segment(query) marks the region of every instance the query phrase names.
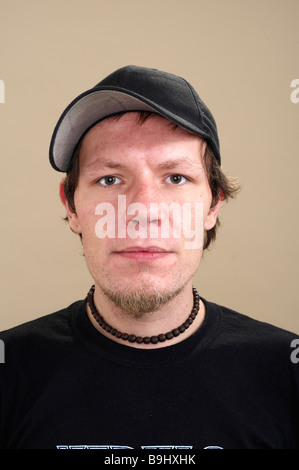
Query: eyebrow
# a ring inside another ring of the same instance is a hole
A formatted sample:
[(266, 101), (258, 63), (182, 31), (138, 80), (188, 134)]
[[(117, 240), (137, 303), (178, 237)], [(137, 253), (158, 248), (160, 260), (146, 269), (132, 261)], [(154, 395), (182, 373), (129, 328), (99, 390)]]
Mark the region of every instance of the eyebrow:
[[(156, 169), (161, 170), (170, 170), (178, 168), (184, 168), (185, 170), (194, 171), (195, 169), (199, 170), (203, 169), (202, 165), (200, 161), (196, 162), (191, 161), (189, 158), (184, 157), (180, 158), (174, 159), (169, 159), (162, 162), (156, 165)], [(86, 166), (85, 171), (88, 172), (101, 169), (101, 170), (108, 169), (123, 169), (125, 170), (129, 168), (128, 165), (109, 159), (102, 160), (96, 160), (92, 162)]]
[(100, 170), (107, 169), (125, 169), (129, 168), (125, 165), (121, 163), (119, 163), (113, 160), (99, 160), (97, 159), (90, 163), (91, 164), (86, 165), (85, 170), (87, 172)]
[(157, 167), (159, 169), (171, 170), (171, 169), (179, 167), (183, 167), (190, 170), (194, 170), (194, 169), (199, 167), (201, 170), (202, 166), (200, 161), (196, 162), (191, 161), (190, 159), (185, 157), (185, 158), (172, 159), (166, 160), (158, 164)]

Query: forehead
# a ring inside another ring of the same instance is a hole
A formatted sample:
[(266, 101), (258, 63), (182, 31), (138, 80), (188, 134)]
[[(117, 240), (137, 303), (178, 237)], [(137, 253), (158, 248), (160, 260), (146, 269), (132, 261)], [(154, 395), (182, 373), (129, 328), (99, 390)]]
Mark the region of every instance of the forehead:
[[(194, 151), (196, 157), (202, 155), (202, 151), (205, 147), (205, 143), (200, 137), (190, 133), (175, 125), (167, 119), (157, 114), (151, 114), (145, 120), (141, 118), (140, 113), (131, 112), (108, 118), (93, 126), (84, 137), (82, 141), (80, 153), (84, 160), (97, 157), (111, 152), (117, 158), (126, 155), (122, 152), (126, 149), (130, 151), (137, 150), (144, 152), (154, 153), (157, 148), (159, 152), (165, 148), (168, 153), (168, 159), (173, 152), (174, 159), (176, 157), (175, 153), (189, 153)], [(163, 158), (163, 151), (160, 157)], [(116, 151), (120, 149), (120, 153)]]

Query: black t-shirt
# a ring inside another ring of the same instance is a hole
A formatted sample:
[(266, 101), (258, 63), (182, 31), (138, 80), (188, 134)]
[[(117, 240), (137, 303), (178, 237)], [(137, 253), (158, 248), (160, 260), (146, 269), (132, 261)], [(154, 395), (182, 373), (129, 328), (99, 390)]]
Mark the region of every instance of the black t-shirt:
[(0, 337), (5, 343), (5, 363), (0, 365), (0, 447), (18, 449), (56, 449), (83, 448), (104, 449), (127, 448), (153, 448), (200, 449), (214, 447), (229, 449), (299, 449), (299, 362), (291, 360), (291, 344), (297, 335), (257, 321), (221, 306), (205, 301), (206, 315), (203, 324), (192, 336), (177, 344), (153, 350), (139, 349), (117, 343), (105, 337), (94, 328), (86, 316), (86, 300), (76, 302), (65, 309), (1, 333)]

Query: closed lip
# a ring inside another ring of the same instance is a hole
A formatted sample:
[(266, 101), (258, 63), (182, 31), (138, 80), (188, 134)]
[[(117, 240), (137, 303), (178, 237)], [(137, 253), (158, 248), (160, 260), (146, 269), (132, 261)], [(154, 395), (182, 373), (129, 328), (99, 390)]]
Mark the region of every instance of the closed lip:
[(170, 253), (171, 251), (160, 247), (154, 246), (147, 246), (143, 247), (137, 246), (133, 246), (135, 247), (129, 247), (119, 251), (116, 252), (119, 253), (123, 253), (142, 252), (161, 253)]

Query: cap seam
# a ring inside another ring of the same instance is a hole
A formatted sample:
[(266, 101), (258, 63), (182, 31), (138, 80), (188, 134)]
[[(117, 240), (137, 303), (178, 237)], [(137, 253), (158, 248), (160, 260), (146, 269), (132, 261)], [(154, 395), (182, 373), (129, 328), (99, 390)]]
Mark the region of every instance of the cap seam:
[(204, 113), (200, 111), (200, 109), (198, 105), (198, 103), (195, 97), (194, 92), (192, 88), (188, 82), (184, 79), (183, 79), (186, 84), (188, 87), (191, 93), (196, 106), (201, 123), (203, 124), (205, 128), (207, 127), (203, 119), (204, 115)]

